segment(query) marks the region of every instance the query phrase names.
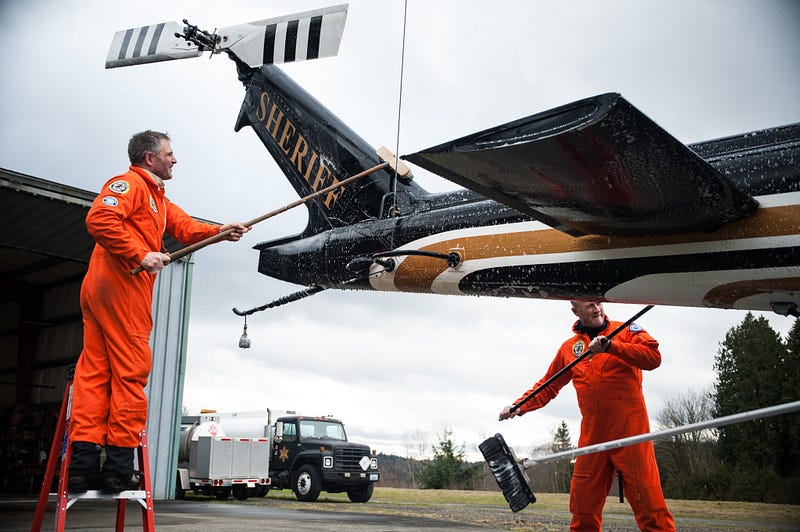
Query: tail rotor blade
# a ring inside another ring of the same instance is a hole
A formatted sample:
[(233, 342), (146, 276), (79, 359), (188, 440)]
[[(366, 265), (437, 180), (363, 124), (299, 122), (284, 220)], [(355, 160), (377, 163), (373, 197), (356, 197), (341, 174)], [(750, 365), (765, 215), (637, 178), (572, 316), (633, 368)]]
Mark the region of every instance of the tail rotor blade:
[(333, 56), (337, 55), (343, 32), (347, 14), (347, 4), (346, 4), (219, 29), (217, 33), (219, 37), (217, 51), (229, 51), (249, 66), (254, 68), (266, 64), (278, 64)]
[(201, 30), (184, 20), (185, 26), (173, 21), (119, 31), (114, 36), (106, 61), (106, 68), (112, 68), (200, 56), (204, 50), (214, 53), (228, 52), (249, 66), (255, 68), (265, 64), (278, 64), (333, 56), (337, 55), (345, 25), (348, 5), (344, 4), (325, 8), (223, 28), (213, 33)]
[(176, 22), (166, 22), (153, 25), (119, 31), (115, 33), (106, 61), (106, 69), (134, 65), (200, 56), (203, 50), (195, 44), (191, 43), (180, 37), (174, 35), (183, 32), (184, 26)]

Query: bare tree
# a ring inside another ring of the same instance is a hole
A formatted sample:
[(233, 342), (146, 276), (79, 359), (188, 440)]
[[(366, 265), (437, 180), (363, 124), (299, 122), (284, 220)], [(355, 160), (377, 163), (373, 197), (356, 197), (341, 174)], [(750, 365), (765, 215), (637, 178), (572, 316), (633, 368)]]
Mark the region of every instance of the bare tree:
[[(665, 485), (669, 483), (677, 485), (689, 475), (710, 472), (717, 462), (714, 452), (718, 432), (714, 429), (705, 429), (676, 435), (657, 444), (657, 453), (661, 475)], [(661, 428), (665, 429), (679, 427), (711, 419), (713, 414), (714, 402), (709, 390), (700, 390), (689, 389), (665, 400), (665, 407), (658, 415), (657, 420)]]
[[(657, 417), (658, 424), (664, 429), (679, 427), (708, 420), (712, 418), (715, 403), (709, 390), (701, 390), (689, 389), (665, 400), (664, 407)], [(673, 436), (674, 441), (693, 442), (716, 440), (717, 436), (717, 430), (712, 428), (677, 435)]]
[[(556, 493), (568, 493), (572, 471), (570, 458), (565, 459), (536, 463), (526, 471), (529, 478), (531, 487), (535, 492)], [(531, 448), (531, 458), (539, 458), (574, 448), (572, 444), (568, 427), (563, 419), (561, 424), (551, 430), (552, 440), (548, 443), (543, 443)]]
[(430, 448), (428, 434), (418, 429), (412, 434), (404, 433), (403, 439), (403, 443), (406, 453), (407, 463), (412, 482), (414, 488), (418, 487), (416, 475), (416, 470), (421, 462), (426, 459)]

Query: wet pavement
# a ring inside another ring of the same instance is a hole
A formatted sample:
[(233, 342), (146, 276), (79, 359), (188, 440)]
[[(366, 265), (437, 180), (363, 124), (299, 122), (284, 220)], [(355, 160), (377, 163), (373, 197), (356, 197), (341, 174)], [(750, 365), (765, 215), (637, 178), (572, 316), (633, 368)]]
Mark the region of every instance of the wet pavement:
[[(422, 517), (326, 511), (232, 504), (215, 504), (208, 501), (155, 501), (155, 530), (169, 532), (207, 530), (221, 530), (230, 531), (264, 529), (295, 532), (299, 530), (332, 531), (394, 532), (424, 530), (429, 532), (476, 531), (484, 532), (498, 529), (478, 527)], [(76, 501), (67, 513), (65, 530), (114, 530), (116, 515), (115, 501), (82, 499)], [(32, 497), (6, 497), (0, 500), (0, 531), (30, 531), (35, 516), (36, 498)], [(129, 501), (126, 506), (125, 530), (142, 530), (142, 509), (136, 501)], [(50, 501), (40, 530), (53, 530), (55, 504)]]

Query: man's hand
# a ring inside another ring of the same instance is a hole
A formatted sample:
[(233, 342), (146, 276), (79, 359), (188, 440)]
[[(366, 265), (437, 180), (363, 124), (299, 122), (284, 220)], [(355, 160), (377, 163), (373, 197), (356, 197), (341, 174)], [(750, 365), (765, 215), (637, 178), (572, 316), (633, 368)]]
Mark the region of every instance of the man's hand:
[(513, 405), (509, 405), (502, 410), (499, 415), (499, 420), (503, 420), (515, 417), (521, 415), (518, 409), (512, 412)]
[(605, 336), (596, 336), (590, 343), (587, 348), (593, 355), (607, 351), (607, 350), (610, 345), (611, 341)]
[(233, 230), (227, 235), (226, 240), (231, 241), (238, 241), (243, 235), (251, 230), (251, 227), (246, 227), (243, 223), (239, 222), (233, 222), (220, 226), (219, 232), (221, 233), (229, 230)]
[(170, 261), (170, 256), (160, 252), (148, 252), (142, 260), (140, 266), (142, 269), (150, 273), (156, 273), (163, 269)]

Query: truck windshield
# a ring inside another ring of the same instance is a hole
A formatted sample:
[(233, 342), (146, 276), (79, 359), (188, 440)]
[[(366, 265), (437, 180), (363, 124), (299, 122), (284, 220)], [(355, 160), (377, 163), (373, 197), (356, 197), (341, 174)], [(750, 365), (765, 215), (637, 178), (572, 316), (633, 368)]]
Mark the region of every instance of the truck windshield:
[(300, 434), (301, 438), (320, 438), (346, 441), (346, 437), (343, 425), (341, 423), (318, 420), (299, 420), (300, 430)]

